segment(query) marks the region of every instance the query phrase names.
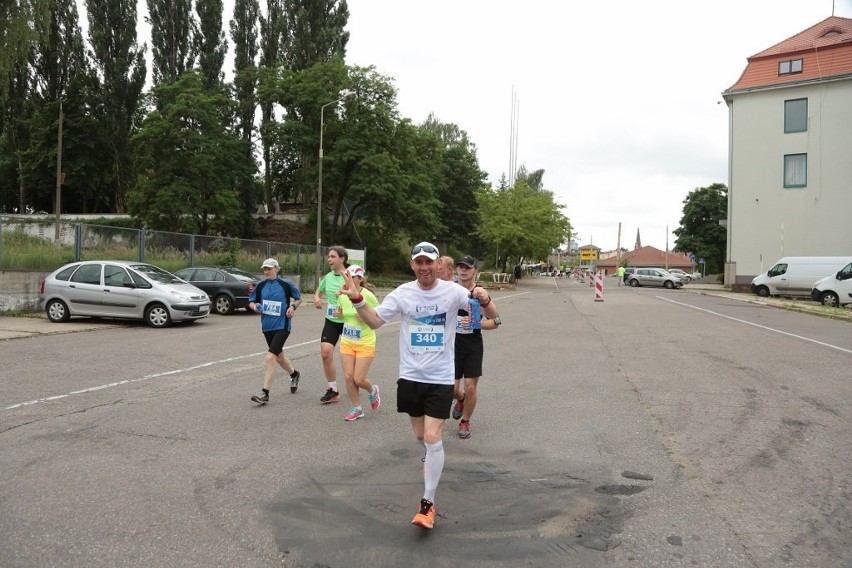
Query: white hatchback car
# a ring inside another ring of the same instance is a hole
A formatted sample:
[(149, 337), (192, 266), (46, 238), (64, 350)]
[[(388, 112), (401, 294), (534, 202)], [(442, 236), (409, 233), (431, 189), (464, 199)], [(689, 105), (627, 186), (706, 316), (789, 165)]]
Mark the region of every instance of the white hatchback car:
[(192, 321), (209, 316), (211, 305), (210, 299), (205, 292), (159, 267), (145, 263), (125, 261), (82, 261), (66, 265), (47, 276), (40, 286), (39, 303), (43, 305), (49, 320), (56, 323), (67, 321), (72, 316), (87, 316), (144, 320), (149, 326), (157, 328), (165, 327), (174, 321)]

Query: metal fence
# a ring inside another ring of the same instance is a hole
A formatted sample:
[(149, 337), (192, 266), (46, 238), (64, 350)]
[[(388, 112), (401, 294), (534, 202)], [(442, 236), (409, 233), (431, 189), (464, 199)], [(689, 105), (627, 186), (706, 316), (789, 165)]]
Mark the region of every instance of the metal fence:
[[(172, 272), (190, 266), (209, 265), (238, 267), (251, 273), (258, 273), (263, 260), (270, 257), (278, 259), (282, 275), (298, 278), (303, 289), (314, 289), (316, 285), (317, 250), (315, 246), (276, 242), (189, 234), (116, 227), (75, 222), (59, 222), (22, 216), (0, 216), (0, 270), (13, 271), (51, 271), (70, 262), (101, 259), (140, 261), (154, 264)], [(353, 262), (364, 263), (365, 251), (348, 249)], [(324, 246), (321, 250), (321, 274), (326, 272), (324, 258), (328, 251)]]

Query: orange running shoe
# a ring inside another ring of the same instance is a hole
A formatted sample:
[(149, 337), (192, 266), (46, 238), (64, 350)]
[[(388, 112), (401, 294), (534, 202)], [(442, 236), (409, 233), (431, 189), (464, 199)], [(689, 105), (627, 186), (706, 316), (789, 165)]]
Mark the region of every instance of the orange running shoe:
[(427, 529), (432, 529), (434, 525), (434, 519), (436, 514), (436, 510), (432, 502), (426, 499), (421, 499), (420, 506), (420, 510), (414, 517), (411, 524), (418, 525)]

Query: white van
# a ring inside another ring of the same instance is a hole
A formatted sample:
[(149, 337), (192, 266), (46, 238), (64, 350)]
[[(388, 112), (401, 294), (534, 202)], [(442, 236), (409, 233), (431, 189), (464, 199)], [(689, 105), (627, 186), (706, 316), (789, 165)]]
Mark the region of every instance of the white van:
[(847, 304), (852, 304), (852, 263), (850, 263), (835, 274), (826, 277), (816, 282), (811, 292), (811, 297), (814, 301), (818, 301), (827, 306), (837, 307)]
[(781, 259), (765, 274), (755, 277), (751, 284), (751, 291), (759, 296), (766, 297), (771, 295), (800, 296), (809, 297), (816, 281), (834, 274), (852, 261), (852, 257), (813, 257), (786, 257)]

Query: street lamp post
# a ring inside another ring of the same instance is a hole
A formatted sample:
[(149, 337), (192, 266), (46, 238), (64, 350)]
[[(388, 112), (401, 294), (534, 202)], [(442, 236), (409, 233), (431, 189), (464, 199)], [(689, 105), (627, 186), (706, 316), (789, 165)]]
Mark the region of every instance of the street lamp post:
[(324, 109), (332, 104), (336, 104), (345, 99), (355, 96), (355, 92), (348, 90), (343, 90), (337, 99), (321, 106), (321, 119), (319, 143), (318, 164), (317, 214), (316, 227), (316, 286), (319, 286), (322, 262), (322, 246), (321, 242), (322, 216), (323, 166), (323, 143), (324, 121)]

